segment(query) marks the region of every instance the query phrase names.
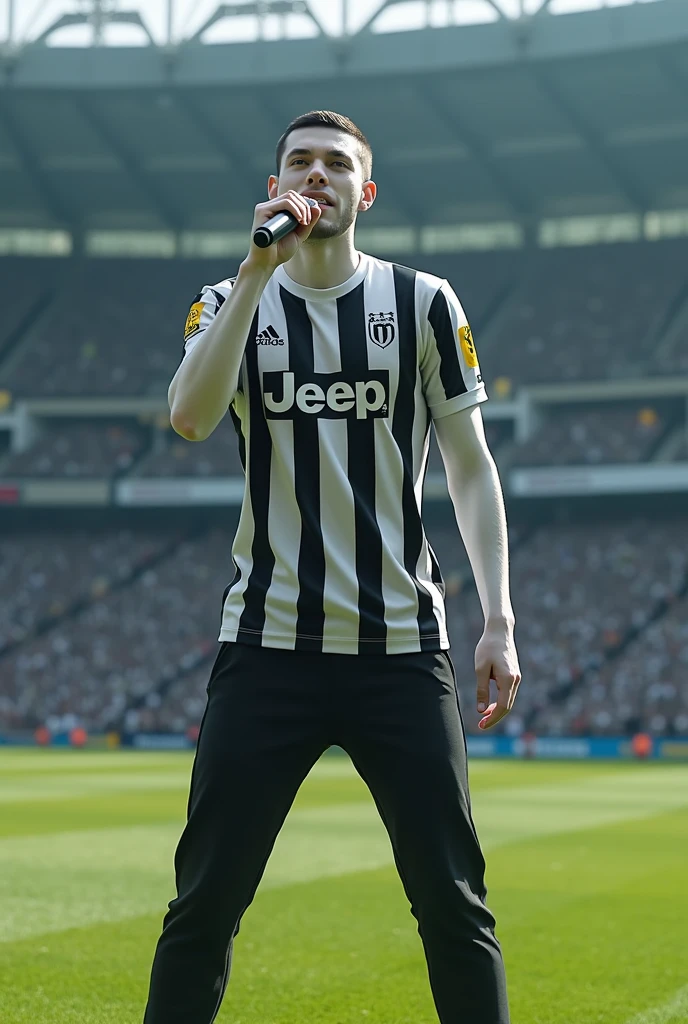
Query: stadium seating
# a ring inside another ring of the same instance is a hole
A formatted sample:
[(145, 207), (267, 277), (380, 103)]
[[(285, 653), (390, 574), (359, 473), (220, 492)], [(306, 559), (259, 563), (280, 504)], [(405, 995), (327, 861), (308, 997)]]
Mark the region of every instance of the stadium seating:
[(95, 599), (126, 579), (136, 570), (158, 555), (168, 540), (174, 536), (172, 530), (152, 533), (129, 529), (105, 529), (99, 530), (5, 530), (0, 543), (0, 651), (31, 634), (42, 621), (59, 618), (77, 600)]
[[(3, 590), (13, 594), (0, 622), (5, 641), (26, 639), (0, 658), (0, 728), (72, 721), (72, 715), (93, 731), (125, 722), (128, 727), (180, 731), (199, 724), (210, 666), (217, 651), (221, 596), (231, 571), (231, 532), (215, 528), (201, 536), (177, 542), (167, 555), (137, 573), (135, 568), (180, 538), (173, 534), (78, 535), (70, 545), (57, 535), (46, 535), (39, 544), (23, 534), (0, 547)], [(586, 728), (603, 735), (637, 721), (656, 732), (680, 732), (686, 709), (679, 694), (680, 674), (688, 656), (686, 600), (672, 604), (687, 582), (686, 521), (636, 521), (542, 526), (530, 538), (512, 530), (512, 589), (523, 680), (516, 709), (496, 730), (519, 733), (530, 721), (543, 734)], [(476, 733), (474, 651), (483, 629), (482, 613), (457, 529), (445, 523), (428, 529), (446, 579), (449, 629), (467, 731)], [(87, 605), (36, 636), (30, 633), (43, 615), (59, 615), (76, 596), (87, 596)], [(668, 703), (649, 700), (650, 687), (671, 684), (677, 691)], [(610, 706), (615, 692), (623, 685), (624, 702), (615, 710)], [(651, 622), (663, 602), (670, 602), (667, 614)], [(612, 714), (611, 722), (595, 714), (606, 707)], [(626, 649), (622, 647), (632, 631), (641, 631)], [(551, 694), (563, 693), (565, 698), (551, 705)], [(661, 728), (655, 714), (665, 715), (665, 728)], [(667, 668), (666, 651), (672, 653), (672, 667)], [(108, 579), (124, 583), (114, 590)]]
[(219, 477), (244, 475), (240, 459), (237, 434), (230, 416), (226, 415), (210, 437), (201, 442), (189, 442), (170, 429), (164, 432), (160, 445), (155, 447), (137, 466), (132, 475), (146, 477)]
[[(202, 285), (236, 272), (236, 262), (226, 265), (180, 261), (90, 260), (76, 266), (58, 296), (29, 332), (16, 356), (0, 374), (0, 383), (18, 397), (72, 395), (126, 395), (165, 394), (182, 354), (184, 324), (190, 304)], [(38, 361), (42, 374), (34, 373)]]
[[(9, 533), (0, 542), (0, 728), (79, 722), (93, 730), (123, 724), (128, 728), (182, 731), (198, 725), (216, 644), (221, 596), (230, 574), (231, 533), (225, 528), (185, 539), (170, 527)], [(512, 590), (524, 681), (515, 710), (496, 731), (514, 733), (533, 727), (541, 734), (586, 733), (605, 735), (638, 728), (665, 735), (688, 733), (685, 687), (679, 673), (687, 661), (686, 598), (680, 598), (688, 566), (686, 522), (627, 520), (512, 529)], [(481, 366), (492, 398), (511, 396), (524, 383), (688, 373), (688, 333), (674, 330), (662, 345), (662, 333), (685, 297), (688, 243), (680, 241), (541, 252), (407, 257), (399, 260), (450, 279), (475, 327)], [(0, 386), (13, 396), (164, 396), (182, 353), (183, 324), (189, 304), (201, 285), (234, 273), (237, 261), (91, 260), (2, 260), (7, 272), (0, 285), (9, 307), (0, 332)], [(204, 443), (188, 443), (170, 429), (134, 418), (44, 421), (45, 430), (26, 452), (0, 455), (0, 477), (69, 479), (233, 476), (242, 473), (233, 423), (228, 415)], [(499, 459), (503, 450), (515, 466), (629, 463), (660, 457), (668, 437), (667, 459), (688, 461), (688, 441), (673, 442), (683, 420), (669, 398), (615, 404), (554, 407), (526, 444), (512, 444), (512, 423), (487, 421), (488, 443)], [(426, 505), (427, 530), (444, 572), (452, 647), (468, 732), (477, 731), (473, 653), (482, 630), (482, 613), (461, 539), (447, 509)], [(444, 474), (434, 442), (428, 472)]]
[(688, 736), (688, 691), (684, 685), (688, 663), (688, 597), (672, 604), (666, 614), (648, 626), (641, 635), (631, 642), (619, 657), (610, 661), (581, 685), (575, 687), (565, 701), (548, 705), (537, 715), (537, 728), (553, 734), (621, 735), (642, 731), (650, 734)]
[[(688, 528), (685, 521), (665, 523), (636, 521), (543, 527), (513, 553), (511, 568), (512, 598), (517, 621), (516, 636), (523, 677), (517, 711), (498, 729), (508, 731), (522, 727), (539, 708), (547, 707), (551, 693), (601, 666), (630, 630), (644, 628), (657, 605), (680, 591), (686, 580), (688, 550), (684, 541)], [(472, 671), (474, 648), (482, 632), (482, 612), (473, 587), (464, 587), (460, 593), (447, 601), (453, 652), (462, 699), (471, 712), (475, 705), (475, 683)], [(471, 732), (474, 716), (467, 715), (466, 726)], [(537, 727), (547, 730), (547, 718)]]
[[(210, 532), (199, 540), (182, 541), (166, 559), (147, 568), (126, 587), (116, 589), (87, 604), (84, 608), (0, 659), (0, 726), (20, 722), (28, 727), (58, 716), (75, 713), (91, 729), (104, 729), (118, 721), (130, 701), (145, 695), (194, 659), (209, 653), (213, 648), (219, 622), (220, 602), (229, 572), (230, 556), (229, 538), (226, 532)], [(62, 580), (50, 577), (53, 600), (62, 595)], [(143, 542), (149, 550), (156, 533)]]
[[(493, 395), (510, 393), (522, 383), (584, 380), (688, 372), (688, 330), (675, 335), (667, 348), (659, 343), (686, 285), (686, 241), (663, 242), (536, 251), (400, 256), (398, 260), (448, 279), (458, 294), (475, 329), (482, 372)], [(27, 310), (51, 300), (41, 315), (36, 315), (17, 349), (3, 359), (0, 332), (0, 385), (16, 397), (72, 395), (135, 395), (164, 394), (181, 356), (183, 326), (190, 302), (201, 286), (235, 274), (239, 260), (128, 260), (94, 259), (81, 262), (64, 260), (8, 261), (7, 293), (23, 297), (6, 303), (9, 309), (5, 335), (22, 322)]]
[(654, 451), (666, 431), (666, 422), (653, 406), (646, 403), (631, 408), (610, 403), (593, 409), (577, 410), (569, 407), (557, 410), (548, 416), (534, 436), (514, 449), (511, 458), (512, 464), (524, 466), (555, 465), (594, 465), (610, 463), (644, 462)]
[(93, 421), (69, 420), (60, 422), (48, 421), (42, 436), (26, 451), (9, 455), (0, 464), (0, 473), (6, 478), (16, 477), (105, 478), (123, 474), (131, 468), (144, 450), (148, 442), (147, 432), (132, 421)]
[[(0, 302), (2, 303), (3, 315), (0, 327), (0, 359), (7, 344), (14, 339), (15, 334), (23, 327), (28, 328), (34, 316), (38, 316), (55, 297), (60, 284), (69, 271), (66, 260), (58, 259), (0, 257)], [(0, 388), (5, 386), (0, 373)]]
[(649, 373), (670, 373), (686, 355), (680, 345), (658, 365), (655, 341), (666, 322), (671, 306), (686, 285), (685, 242), (664, 243), (540, 251), (533, 256), (524, 280), (500, 311), (498, 322), (479, 346), (481, 368), (488, 384), (498, 377), (510, 378), (514, 386), (527, 383), (562, 382), (608, 378), (637, 378)]

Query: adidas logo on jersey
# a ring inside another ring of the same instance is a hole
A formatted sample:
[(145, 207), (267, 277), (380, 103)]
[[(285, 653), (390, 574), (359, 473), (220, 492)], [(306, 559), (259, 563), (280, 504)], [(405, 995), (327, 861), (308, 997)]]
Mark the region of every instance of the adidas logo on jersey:
[(278, 334), (272, 325), (268, 325), (268, 327), (258, 334), (256, 338), (256, 345), (265, 345), (280, 346), (284, 345), (284, 341)]
[(297, 380), (294, 372), (284, 371), (266, 371), (263, 375), (264, 406), (267, 418), (293, 418), (300, 413), (331, 419), (355, 417), (356, 419), (383, 418), (388, 417), (389, 399), (389, 372), (385, 370), (369, 371), (366, 380), (357, 381), (344, 379), (341, 373), (313, 373), (308, 380)]

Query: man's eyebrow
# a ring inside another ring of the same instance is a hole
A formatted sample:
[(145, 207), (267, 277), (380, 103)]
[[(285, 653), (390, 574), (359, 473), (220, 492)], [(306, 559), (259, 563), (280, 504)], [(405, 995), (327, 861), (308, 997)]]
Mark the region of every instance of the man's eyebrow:
[[(353, 157), (347, 152), (337, 149), (331, 149), (327, 151), (327, 156), (335, 156), (344, 158), (353, 163)], [(305, 148), (294, 148), (289, 151), (285, 159), (288, 159), (297, 155), (312, 155), (312, 150)]]

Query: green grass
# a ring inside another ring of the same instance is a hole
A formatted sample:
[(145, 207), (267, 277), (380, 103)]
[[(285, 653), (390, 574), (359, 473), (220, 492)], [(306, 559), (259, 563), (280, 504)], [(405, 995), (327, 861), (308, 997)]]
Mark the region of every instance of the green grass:
[[(580, 764), (476, 761), (470, 766), (474, 815), (487, 861), (488, 903), (496, 915), (507, 968), (513, 1024), (678, 1024), (688, 1022), (688, 873), (688, 765)], [(191, 760), (187, 755), (0, 750), (0, 1022), (13, 1024), (140, 1024), (151, 960), (166, 904), (173, 894), (172, 855), (184, 820)], [(419, 938), (392, 863), (389, 843), (366, 790), (345, 758), (321, 760), (301, 790), (237, 940), (232, 978), (217, 1024), (434, 1024), (435, 1020)]]

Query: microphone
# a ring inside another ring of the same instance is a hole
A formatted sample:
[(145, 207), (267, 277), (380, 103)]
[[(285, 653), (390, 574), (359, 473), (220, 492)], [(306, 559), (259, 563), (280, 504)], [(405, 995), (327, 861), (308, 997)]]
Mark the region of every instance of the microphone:
[[(257, 228), (253, 235), (253, 241), (259, 248), (266, 248), (284, 237), (298, 226), (299, 222), (295, 216), (289, 211), (280, 211), (263, 225)], [(313, 198), (304, 196), (308, 204), (314, 207), (318, 205), (317, 201)]]

